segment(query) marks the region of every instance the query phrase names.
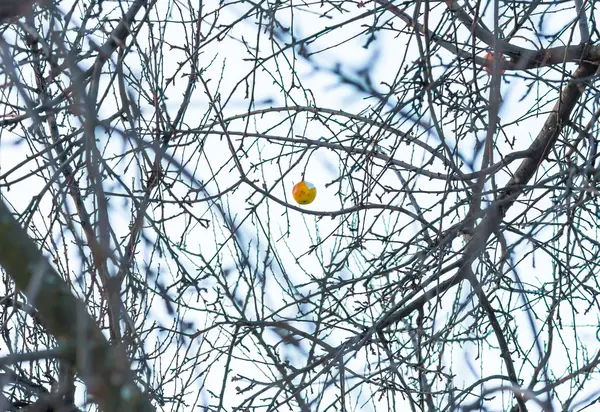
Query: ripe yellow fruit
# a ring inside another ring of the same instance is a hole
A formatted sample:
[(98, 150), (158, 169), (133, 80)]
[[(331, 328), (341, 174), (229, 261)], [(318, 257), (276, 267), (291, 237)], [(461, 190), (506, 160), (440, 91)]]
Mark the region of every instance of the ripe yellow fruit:
[(296, 202), (303, 205), (309, 204), (313, 202), (316, 197), (317, 192), (316, 187), (312, 184), (306, 181), (302, 181), (293, 186), (292, 195)]

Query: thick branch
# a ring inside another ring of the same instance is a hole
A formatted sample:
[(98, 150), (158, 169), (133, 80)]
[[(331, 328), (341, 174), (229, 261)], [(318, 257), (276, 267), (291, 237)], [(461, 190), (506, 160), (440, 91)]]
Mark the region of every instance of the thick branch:
[[(481, 223), (475, 228), (473, 238), (466, 248), (458, 273), (435, 288), (425, 292), (421, 297), (402, 308), (385, 320), (380, 321), (377, 327), (378, 331), (398, 322), (423, 305), (466, 279), (470, 282), (480, 299), (480, 303), (485, 306), (486, 301), (482, 300), (482, 293), (481, 286), (471, 271), (471, 265), (484, 249), (491, 234), (497, 231), (507, 211), (514, 203), (517, 197), (522, 193), (525, 186), (534, 175), (541, 163), (547, 156), (557, 139), (565, 124), (569, 119), (574, 108), (585, 90), (583, 80), (595, 74), (597, 66), (590, 64), (582, 63), (575, 72), (572, 79), (562, 92), (560, 97), (537, 137), (529, 148), (530, 156), (523, 160), (513, 177), (505, 187), (502, 194), (496, 202), (487, 209)], [(512, 381), (516, 384), (516, 374), (513, 367), (510, 374), (512, 363), (509, 354), (505, 353), (506, 343), (505, 341), (503, 356)], [(492, 309), (488, 304), (485, 308), (489, 316)], [(520, 405), (523, 400), (518, 398)]]
[(0, 264), (14, 281), (18, 289), (26, 295), (31, 305), (37, 309), (42, 325), (55, 337), (61, 348), (75, 346), (77, 351), (71, 353), (72, 361), (88, 389), (103, 410), (108, 411), (154, 411), (153, 407), (133, 381), (125, 354), (119, 348), (110, 345), (93, 319), (87, 312), (84, 304), (71, 293), (70, 289), (48, 262), (27, 234), (19, 225), (3, 202), (0, 202)]

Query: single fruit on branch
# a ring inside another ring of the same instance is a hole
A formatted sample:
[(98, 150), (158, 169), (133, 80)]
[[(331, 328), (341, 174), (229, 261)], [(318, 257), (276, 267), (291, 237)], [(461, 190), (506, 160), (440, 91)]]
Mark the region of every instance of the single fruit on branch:
[[(490, 52), (487, 52), (484, 58), (487, 63), (488, 63), (485, 67), (486, 72), (487, 72), (492, 75), (493, 70), (494, 54)], [(501, 75), (505, 73), (505, 70), (501, 68), (502, 62), (506, 62), (506, 58), (501, 54), (500, 55), (499, 74)]]
[(304, 205), (312, 203), (315, 200), (317, 191), (315, 186), (309, 182), (305, 181), (302, 181), (293, 186), (292, 193), (293, 197), (297, 203)]

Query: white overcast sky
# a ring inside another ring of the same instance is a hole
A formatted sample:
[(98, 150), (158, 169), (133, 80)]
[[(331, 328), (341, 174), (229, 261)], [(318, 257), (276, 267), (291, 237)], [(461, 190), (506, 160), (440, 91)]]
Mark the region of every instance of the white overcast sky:
[[(355, 77), (358, 70), (369, 67), (374, 87), (379, 88), (381, 82), (393, 82), (409, 41), (409, 60), (417, 60), (418, 52), (411, 38), (380, 30), (375, 42), (365, 50), (366, 35), (360, 35), (334, 48), (326, 49), (363, 31), (373, 19), (368, 17), (338, 30), (334, 30), (309, 45), (309, 51), (323, 50), (308, 61), (296, 55), (293, 67), (304, 88), (311, 91), (310, 96), (300, 89), (294, 89), (289, 96), (284, 95), (274, 81), (290, 86), (293, 69), (285, 66), (283, 58), (268, 60), (264, 70), (256, 70), (255, 109), (273, 106), (311, 105), (357, 114), (377, 103), (351, 86), (341, 84), (331, 70), (339, 64), (345, 74)], [(286, 211), (282, 206), (255, 193), (250, 201), (262, 203), (258, 210), (265, 222), (269, 220), (271, 233), (286, 267), (298, 283), (309, 280), (305, 271), (315, 276), (322, 270), (316, 255), (304, 255), (317, 236), (324, 238), (338, 226), (342, 219), (319, 218), (290, 210), (288, 218), (273, 219)], [(255, 19), (237, 25), (221, 41), (204, 48), (200, 63), (212, 94), (219, 93), (223, 101), (236, 86), (237, 90), (223, 111), (226, 118), (248, 111), (249, 101), (243, 97), (246, 88), (237, 86), (238, 81), (254, 69), (241, 39), (255, 45), (257, 37)], [(486, 349), (467, 344), (444, 355), (444, 362), (456, 376), (455, 386), (466, 386), (484, 376), (505, 373), (501, 359), (488, 357)], [(338, 177), (339, 157), (328, 149), (321, 149), (310, 157), (305, 178), (317, 186), (318, 194), (315, 202), (306, 206), (307, 210), (332, 211), (342, 207), (334, 185), (327, 189), (325, 185)], [(330, 138), (330, 131), (316, 122), (292, 123), (286, 122), (265, 132), (284, 115), (270, 114), (263, 118), (254, 117), (249, 130), (290, 137)], [(318, 18), (323, 9), (316, 3), (308, 7), (312, 12), (295, 12), (292, 25), (295, 37), (300, 38), (350, 18), (350, 14), (331, 13), (332, 19)], [(507, 72), (505, 76), (511, 83), (502, 85), (503, 104), (500, 113), (503, 122), (519, 116), (532, 105), (532, 96), (519, 103), (526, 83)], [(184, 57), (181, 52), (170, 48), (167, 44), (178, 44), (186, 34), (172, 26), (166, 32), (162, 51), (165, 77), (169, 77), (178, 70), (178, 64)], [(45, 183), (40, 179), (32, 178), (2, 193), (18, 211), (22, 211)], [(212, 227), (208, 230), (198, 226), (185, 242), (187, 250), (208, 255), (215, 249), (215, 238), (221, 240), (225, 235)], [(530, 287), (535, 288), (552, 279), (552, 267), (548, 261), (533, 262), (531, 258), (518, 262), (519, 275), (527, 274)], [(515, 150), (525, 149), (537, 134), (545, 117), (544, 112), (522, 124), (505, 130), (517, 137)], [(201, 127), (209, 102), (199, 83), (184, 123), (191, 129)], [(0, 143), (0, 175), (23, 159), (23, 146), (11, 145), (10, 135), (3, 133)], [(230, 155), (225, 140), (216, 135), (208, 139), (205, 150), (214, 169), (229, 160)], [(222, 202), (240, 222), (246, 215), (247, 200), (253, 191), (245, 185)], [(119, 235), (127, 234), (130, 215), (116, 197), (111, 202), (115, 212), (110, 215), (111, 223)], [(248, 218), (241, 227), (242, 238), (253, 243), (252, 263), (260, 262), (264, 255), (264, 246), (255, 246), (258, 240), (255, 223)], [(303, 161), (271, 194), (291, 203), (291, 187), (298, 181), (305, 165)], [(181, 102), (186, 78), (178, 77), (181, 88), (169, 87), (164, 106), (173, 118)], [(240, 176), (229, 166), (219, 175), (218, 186), (210, 182), (206, 187), (213, 194), (234, 183)], [(270, 187), (281, 172), (274, 162), (253, 175)], [(274, 280), (267, 280), (269, 305), (273, 311), (285, 304)], [(248, 8), (242, 3), (224, 9), (219, 17), (221, 22), (238, 20)], [(186, 229), (186, 220), (176, 219), (169, 222), (168, 235), (175, 242)], [(597, 343), (595, 334), (597, 318), (589, 318), (590, 330), (579, 331), (579, 340)], [(305, 347), (298, 349), (291, 347), (281, 353), (292, 363), (302, 364), (302, 355)], [(415, 164), (423, 152), (411, 147), (395, 157)], [(264, 57), (276, 52), (263, 30), (261, 37), (259, 54)], [(550, 363), (559, 375), (566, 367), (567, 353), (563, 359), (555, 352)], [(281, 147), (262, 143), (261, 151), (262, 158), (276, 157)], [(156, 304), (153, 316), (169, 325), (169, 318), (163, 305)], [(211, 175), (206, 160), (198, 157), (200, 178), (209, 179)], [(362, 351), (356, 359), (348, 360), (348, 366), (362, 372), (364, 356)], [(420, 177), (422, 187), (443, 189), (443, 183)], [(349, 336), (334, 332), (327, 341), (332, 345), (339, 345)], [(527, 318), (523, 314), (522, 340), (532, 340)], [(393, 186), (399, 183), (391, 170), (382, 177), (382, 183)], [(164, 17), (172, 2), (160, 2), (154, 12)], [(182, 255), (182, 260), (193, 274), (200, 263)], [(123, 143), (113, 139), (106, 153), (123, 151)], [(499, 409), (510, 404), (510, 397), (499, 398), (490, 405)], [(201, 327), (208, 321), (190, 312), (184, 315)], [(231, 383), (230, 408), (243, 398), (235, 394), (235, 383)], [(221, 378), (212, 367), (211, 382), (215, 382), (214, 390), (220, 390)], [(138, 171), (132, 168), (122, 178), (127, 182), (139, 177)], [(356, 17), (366, 10), (349, 3), (346, 7)], [(421, 136), (435, 147), (437, 138), (434, 131)], [(476, 77), (483, 87), (490, 81), (483, 69)], [(244, 130), (244, 120), (230, 123), (230, 130)], [(195, 212), (209, 218), (208, 205), (203, 203)], [(551, 28), (554, 18), (562, 23), (565, 13), (549, 18), (545, 24)], [(217, 1), (205, 1), (204, 13), (218, 6)], [(291, 24), (290, 11), (278, 14), (280, 20)], [(559, 73), (542, 69), (537, 74), (561, 78)], [(128, 69), (141, 75), (142, 70), (133, 59)], [(444, 126), (447, 139), (452, 143), (452, 124)], [(524, 243), (515, 250), (517, 256), (531, 249)], [(357, 410), (377, 410), (373, 403), (367, 403)], [(432, 219), (440, 215), (440, 210), (432, 209), (426, 215)], [(365, 262), (353, 261), (347, 271), (361, 267)], [(460, 150), (467, 158), (472, 152), (472, 144)], [(143, 29), (137, 39), (142, 44), (148, 40)], [(50, 211), (50, 198), (45, 198), (42, 210)], [(469, 294), (466, 288), (450, 290), (451, 293)], [(143, 249), (140, 259), (149, 258), (151, 250)], [(223, 259), (223, 267), (233, 266), (234, 260)], [(328, 243), (323, 247), (322, 258), (327, 261)], [(189, 305), (197, 304), (193, 296), (185, 295)], [(499, 174), (497, 180), (499, 187), (508, 176)], [(150, 115), (154, 107), (140, 107), (144, 113)], [(165, 211), (176, 214), (178, 206), (170, 206)], [(295, 55), (289, 50), (284, 53), (291, 62)], [(113, 107), (106, 105), (106, 114), (113, 114)], [(442, 301), (450, 309), (451, 296)], [(176, 170), (163, 161), (167, 172)], [(289, 224), (290, 235), (281, 239)], [(547, 99), (555, 98), (557, 91), (551, 91)], [(262, 379), (260, 367), (256, 367), (257, 378)], [(520, 45), (531, 47), (531, 42), (523, 40)], [(233, 362), (232, 368), (249, 367)], [(207, 403), (213, 403), (207, 393), (203, 393)], [(538, 356), (533, 349), (532, 356), (534, 365)], [(565, 313), (563, 320), (567, 327), (569, 315)], [(443, 310), (436, 315), (444, 322)], [(519, 206), (515, 205), (511, 213), (518, 213)], [(457, 240), (453, 246), (458, 250), (461, 241)], [(421, 200), (425, 206), (429, 200), (424, 196)], [(252, 159), (242, 163), (249, 168)], [(429, 201), (435, 203), (438, 196), (432, 196)], [(483, 20), (491, 23), (488, 13)], [(77, 251), (73, 250), (73, 259), (77, 259)], [(444, 69), (438, 69), (436, 75), (441, 75)], [(284, 168), (290, 167), (286, 157)], [(206, 283), (209, 293), (213, 285)], [(399, 393), (396, 401), (403, 402)], [(193, 158), (186, 152), (186, 160)], [(108, 182), (106, 190), (113, 190)], [(303, 255), (297, 263), (295, 257)], [(532, 403), (530, 411), (536, 410)], [(398, 21), (396, 27), (404, 25)]]

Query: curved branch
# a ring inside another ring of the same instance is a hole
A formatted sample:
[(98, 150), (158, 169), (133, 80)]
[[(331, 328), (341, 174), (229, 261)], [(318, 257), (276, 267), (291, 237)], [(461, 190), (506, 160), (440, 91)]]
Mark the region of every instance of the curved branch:
[[(500, 70), (525, 70), (569, 62), (578, 63), (583, 61), (600, 63), (600, 46), (590, 46), (585, 43), (572, 46), (561, 46), (547, 49), (533, 50), (512, 45), (508, 42), (497, 39), (497, 47), (500, 52), (511, 56), (511, 61), (498, 61)], [(460, 49), (454, 43), (444, 40), (423, 26), (406, 13), (390, 2), (376, 0), (377, 3), (398, 17), (408, 25), (413, 28), (420, 34), (435, 42), (439, 46), (459, 57), (474, 61), (478, 65), (492, 68), (493, 61), (476, 56), (471, 52)], [(459, 6), (455, 0), (447, 0), (446, 3), (450, 11), (454, 13), (463, 24), (479, 39), (488, 45), (492, 45), (493, 34), (480, 26)]]

